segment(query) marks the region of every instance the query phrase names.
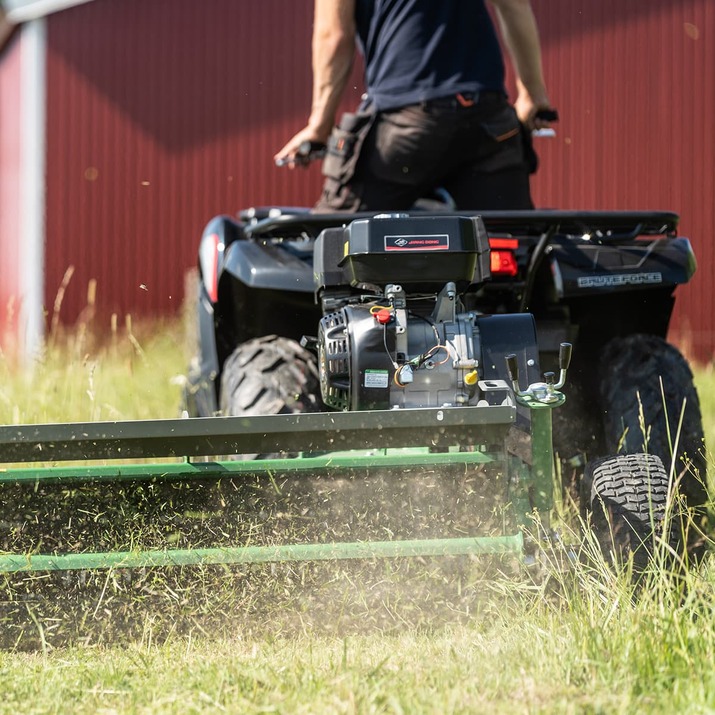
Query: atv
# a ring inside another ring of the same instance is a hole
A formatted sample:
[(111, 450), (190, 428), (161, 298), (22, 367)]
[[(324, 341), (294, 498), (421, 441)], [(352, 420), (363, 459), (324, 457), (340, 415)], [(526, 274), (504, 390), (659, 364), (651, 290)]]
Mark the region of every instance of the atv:
[[(402, 213), (316, 214), (305, 208), (265, 206), (213, 218), (204, 231), (198, 251), (198, 350), (190, 368), (183, 409), (191, 417), (355, 412), (374, 425), (373, 454), (391, 446), (380, 437), (384, 426), (404, 424), (404, 432), (419, 430), (420, 411), (465, 427), (458, 439), (442, 442), (434, 430), (409, 438), (447, 465), (476, 453), (501, 462), (505, 479), (480, 483), (481, 491), (506, 491), (501, 502), (517, 513), (516, 530), (530, 530), (537, 514), (541, 532), (547, 534), (557, 466), (564, 494), (573, 492), (607, 554), (626, 552), (647, 560), (654, 539), (664, 535), (675, 549), (684, 536), (665, 514), (670, 502), (684, 503), (696, 519), (687, 540), (695, 552), (701, 540), (707, 496), (705, 450), (698, 398), (686, 359), (666, 339), (677, 286), (689, 281), (697, 268), (689, 240), (677, 234), (678, 216), (668, 212), (468, 211), (418, 210)], [(288, 448), (241, 455), (255, 459), (315, 456)], [(335, 453), (340, 439), (322, 446), (323, 453)], [(568, 400), (563, 392), (568, 368)]]

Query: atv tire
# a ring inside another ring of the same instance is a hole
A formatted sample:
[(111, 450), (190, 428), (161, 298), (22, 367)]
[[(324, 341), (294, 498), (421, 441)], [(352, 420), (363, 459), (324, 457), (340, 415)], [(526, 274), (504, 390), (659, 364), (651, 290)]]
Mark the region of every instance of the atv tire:
[[(581, 510), (584, 521), (590, 525), (606, 560), (613, 565), (623, 565), (632, 554), (634, 574), (639, 574), (644, 571), (653, 555), (658, 540), (663, 539), (670, 548), (667, 552), (668, 557), (677, 553), (680, 546), (679, 529), (680, 520), (674, 514), (666, 515), (669, 485), (668, 475), (660, 458), (651, 454), (630, 454), (605, 458), (591, 462), (587, 465), (581, 485)], [(667, 539), (663, 537), (666, 526), (668, 530)]]
[[(605, 347), (600, 357), (601, 371), (599, 383), (599, 396), (603, 419), (606, 452), (627, 454), (641, 452), (657, 455), (668, 469), (673, 462), (671, 446), (677, 444), (674, 464), (679, 490), (684, 496), (689, 507), (700, 508), (707, 502), (705, 445), (700, 405), (690, 368), (678, 350), (657, 336), (639, 334), (612, 340)], [(683, 404), (685, 404), (682, 425), (678, 431)], [(646, 434), (641, 423), (641, 407)]]
[[(316, 357), (291, 339), (272, 335), (253, 339), (239, 345), (225, 362), (221, 378), (220, 397), (220, 409), (222, 414), (230, 416), (263, 415), (318, 412), (324, 409), (321, 401)], [(259, 458), (264, 459), (292, 456), (282, 453), (244, 455), (237, 457), (245, 459)]]

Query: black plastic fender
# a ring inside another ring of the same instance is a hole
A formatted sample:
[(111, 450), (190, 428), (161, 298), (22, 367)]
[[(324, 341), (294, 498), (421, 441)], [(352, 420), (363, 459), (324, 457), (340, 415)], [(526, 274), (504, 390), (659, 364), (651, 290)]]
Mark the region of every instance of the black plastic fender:
[(196, 302), (197, 354), (193, 356), (189, 365), (188, 374), (183, 396), (183, 409), (191, 416), (200, 416), (205, 417), (215, 415), (218, 410), (218, 405), (216, 389), (216, 381), (219, 369), (214, 321), (214, 308), (208, 296), (204, 286), (201, 282), (197, 288), (197, 298)]
[(648, 290), (687, 283), (695, 273), (696, 261), (690, 242), (686, 237), (610, 245), (602, 243), (572, 242), (556, 244), (551, 247), (549, 256), (556, 294), (560, 298)]
[(228, 246), (245, 236), (243, 224), (226, 215), (220, 215), (211, 219), (203, 230), (198, 253), (198, 266), (202, 282), (209, 296), (215, 289), (213, 285), (223, 269), (225, 252)]
[(293, 250), (291, 244), (273, 243), (261, 243), (251, 240), (235, 242), (228, 247), (225, 254), (222, 273), (218, 281), (224, 280), (227, 273), (248, 287), (285, 291), (292, 291), (304, 293), (315, 293), (312, 259), (312, 242), (300, 242), (305, 245), (305, 250)]

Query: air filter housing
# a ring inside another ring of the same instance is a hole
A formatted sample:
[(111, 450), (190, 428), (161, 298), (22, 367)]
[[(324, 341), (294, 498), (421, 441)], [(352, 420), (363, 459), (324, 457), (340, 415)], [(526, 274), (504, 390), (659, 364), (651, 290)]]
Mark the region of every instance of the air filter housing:
[(460, 289), (472, 284), (481, 284), (490, 277), (488, 237), (481, 217), (435, 216), (419, 217), (395, 214), (386, 214), (366, 219), (357, 219), (344, 228), (325, 230), (316, 241), (315, 268), (317, 287), (369, 284), (384, 286), (390, 283), (400, 284), (408, 290), (426, 290), (453, 281)]

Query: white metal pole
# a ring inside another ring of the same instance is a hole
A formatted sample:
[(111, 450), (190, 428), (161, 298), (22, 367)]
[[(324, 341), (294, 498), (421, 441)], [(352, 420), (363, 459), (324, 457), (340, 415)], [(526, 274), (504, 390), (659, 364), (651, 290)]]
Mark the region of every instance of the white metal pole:
[(27, 356), (34, 356), (44, 340), (44, 320), (43, 316), (45, 257), (46, 107), (46, 55), (47, 30), (45, 17), (29, 21), (22, 26), (21, 47), (21, 134), (20, 235), (15, 238), (19, 241), (20, 277), (20, 350)]

